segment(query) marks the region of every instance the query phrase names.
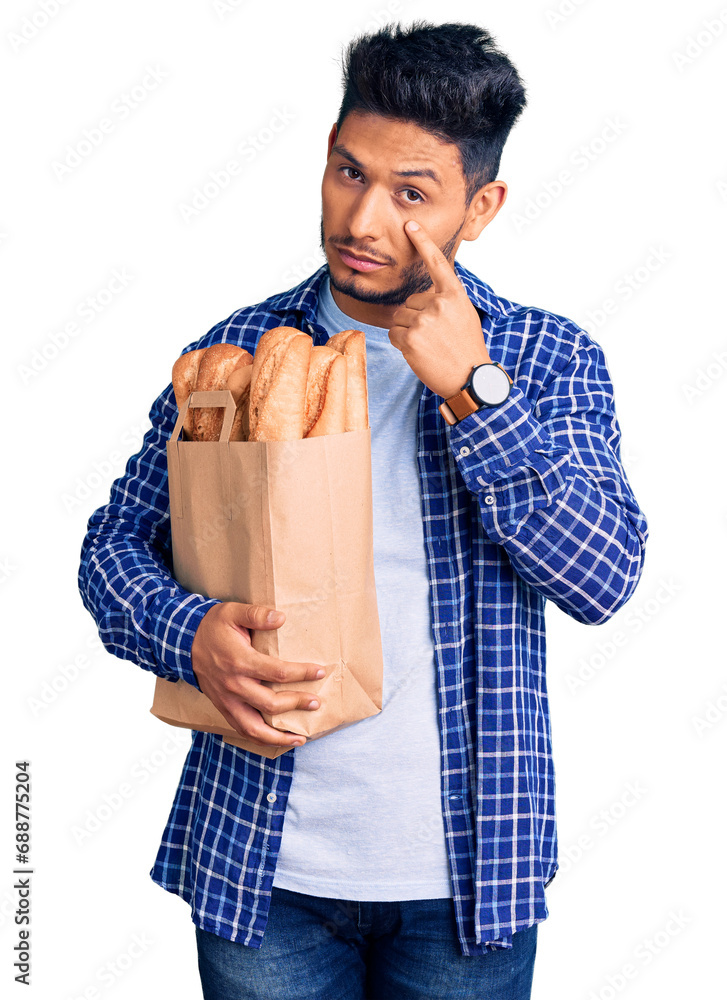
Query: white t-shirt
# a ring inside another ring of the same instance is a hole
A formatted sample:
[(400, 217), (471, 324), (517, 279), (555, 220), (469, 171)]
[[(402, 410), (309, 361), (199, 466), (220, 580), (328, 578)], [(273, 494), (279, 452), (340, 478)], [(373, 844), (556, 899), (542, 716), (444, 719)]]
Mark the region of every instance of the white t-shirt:
[(362, 329), (366, 334), (370, 424), (371, 428), (374, 566), (384, 661), (382, 712), (296, 749), (293, 776), (273, 885), (312, 895), (353, 900), (401, 900), (451, 897), (452, 892), (441, 805), (441, 752), (429, 588), (416, 453), (416, 421), (422, 385), (400, 353), (390, 342), (387, 329), (369, 326), (346, 316), (336, 305), (327, 279), (320, 294), (317, 319), (330, 335), (348, 329)]

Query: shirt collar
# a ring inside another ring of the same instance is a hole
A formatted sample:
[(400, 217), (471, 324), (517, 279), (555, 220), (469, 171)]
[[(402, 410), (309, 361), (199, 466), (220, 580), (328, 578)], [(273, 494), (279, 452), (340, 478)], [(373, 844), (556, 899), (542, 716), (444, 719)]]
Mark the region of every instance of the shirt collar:
[[(274, 296), (268, 300), (270, 312), (277, 314), (284, 314), (292, 312), (302, 313), (307, 321), (314, 324), (317, 311), (318, 299), (322, 284), (329, 274), (329, 266), (326, 262), (314, 273), (294, 288)], [(496, 319), (503, 314), (502, 308), (491, 287), (461, 265), (455, 260), (454, 266), (455, 272), (460, 279), (472, 303), (478, 311)]]

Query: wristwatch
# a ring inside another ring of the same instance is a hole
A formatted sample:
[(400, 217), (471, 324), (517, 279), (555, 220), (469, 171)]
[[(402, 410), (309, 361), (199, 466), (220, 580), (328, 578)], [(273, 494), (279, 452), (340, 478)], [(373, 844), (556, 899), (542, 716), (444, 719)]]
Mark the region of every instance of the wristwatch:
[(499, 406), (509, 397), (512, 383), (503, 368), (496, 361), (473, 366), (468, 379), (460, 391), (447, 399), (438, 407), (446, 421), (451, 425), (482, 408), (490, 408)]

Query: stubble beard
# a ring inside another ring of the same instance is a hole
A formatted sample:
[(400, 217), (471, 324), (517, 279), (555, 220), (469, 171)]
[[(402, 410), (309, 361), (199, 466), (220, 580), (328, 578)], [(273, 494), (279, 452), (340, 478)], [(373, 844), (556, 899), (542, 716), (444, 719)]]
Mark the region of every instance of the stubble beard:
[[(342, 280), (335, 279), (329, 265), (329, 277), (331, 285), (339, 292), (359, 301), (373, 304), (389, 306), (403, 304), (410, 295), (427, 291), (432, 287), (432, 280), (423, 261), (419, 259), (401, 271), (402, 280), (397, 288), (380, 291), (360, 289), (355, 276)], [(459, 234), (464, 226), (465, 216), (454, 234), (440, 249), (449, 261)], [(322, 214), (321, 213), (320, 228), (320, 245), (326, 259), (328, 259)], [(340, 244), (345, 247), (345, 241), (339, 240)]]

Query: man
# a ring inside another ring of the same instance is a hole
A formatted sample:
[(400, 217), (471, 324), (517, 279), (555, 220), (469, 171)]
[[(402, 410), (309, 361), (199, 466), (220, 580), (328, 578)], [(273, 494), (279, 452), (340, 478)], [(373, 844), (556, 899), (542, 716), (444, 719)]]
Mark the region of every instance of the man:
[[(475, 240), (504, 204), (507, 185), (496, 177), (504, 141), (525, 104), (525, 90), (512, 63), (476, 25), (414, 23), (358, 39), (345, 52), (343, 103), (330, 134), (322, 186), (321, 242), (328, 263), (295, 288), (232, 314), (187, 350), (230, 341), (253, 352), (263, 331), (286, 324), (308, 332), (318, 345), (340, 329), (366, 331), (372, 454), (375, 571), (385, 665), (382, 713), (312, 742), (267, 727), (259, 711), (316, 710), (317, 702), (294, 685), (316, 676), (316, 664), (285, 663), (251, 650), (249, 629), (281, 627), (272, 610), (188, 594), (172, 580), (165, 447), (177, 415), (170, 385), (155, 402), (143, 447), (113, 488), (110, 503), (92, 516), (82, 552), (81, 591), (107, 648), (162, 677), (184, 679), (204, 692), (241, 734), (292, 749), (273, 760), (224, 744), (220, 737), (196, 731), (151, 877), (191, 905), (205, 997), (389, 998), (530, 997), (538, 923), (548, 917), (544, 890), (557, 871), (553, 762), (545, 673), (544, 605), (547, 598), (580, 623), (604, 623), (631, 596), (641, 573), (648, 528), (623, 472), (611, 383), (603, 352), (591, 337), (566, 318), (506, 300), (454, 260), (461, 240)], [(273, 694), (263, 680), (290, 681), (293, 689)]]

